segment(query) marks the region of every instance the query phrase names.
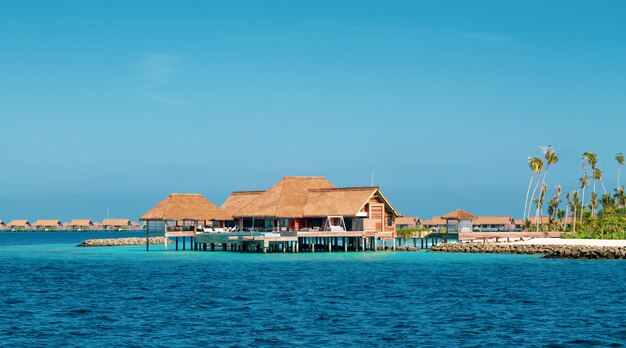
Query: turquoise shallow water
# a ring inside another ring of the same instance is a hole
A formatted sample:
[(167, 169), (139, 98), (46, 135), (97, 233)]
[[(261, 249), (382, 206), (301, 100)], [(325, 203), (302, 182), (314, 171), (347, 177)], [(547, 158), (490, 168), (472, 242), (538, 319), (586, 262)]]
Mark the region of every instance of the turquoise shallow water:
[(75, 248), (75, 244), (94, 235), (85, 233), (40, 233), (24, 234), (0, 233), (0, 345), (5, 346), (199, 346), (337, 346), (484, 346), (488, 345), (547, 346), (624, 346), (626, 342), (626, 262), (551, 260), (525, 255), (477, 255), (421, 253), (243, 254), (224, 252), (145, 252), (145, 247)]

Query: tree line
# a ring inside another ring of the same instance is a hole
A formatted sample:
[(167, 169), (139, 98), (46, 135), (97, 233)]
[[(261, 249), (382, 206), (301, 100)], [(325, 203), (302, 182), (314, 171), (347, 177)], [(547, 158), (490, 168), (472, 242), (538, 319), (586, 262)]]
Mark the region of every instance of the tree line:
[[(625, 161), (623, 153), (616, 154), (614, 158), (617, 164), (617, 185), (613, 192), (607, 191), (603, 179), (603, 172), (598, 164), (598, 155), (593, 152), (584, 152), (581, 157), (581, 165), (582, 175), (579, 179), (580, 186), (573, 190), (564, 193), (565, 201), (562, 207), (562, 202), (563, 191), (561, 185), (556, 185), (552, 196), (547, 198), (548, 190), (546, 179), (549, 168), (558, 163), (559, 157), (554, 148), (550, 146), (540, 146), (542, 156), (528, 157), (528, 164), (531, 171), (530, 181), (528, 185), (524, 207), (523, 217), (524, 221), (524, 231), (564, 231), (573, 232), (576, 237), (589, 238), (626, 238), (626, 195), (620, 181), (621, 171)], [(602, 190), (601, 196), (598, 195), (597, 186), (598, 182)], [(591, 194), (585, 196), (591, 183)]]

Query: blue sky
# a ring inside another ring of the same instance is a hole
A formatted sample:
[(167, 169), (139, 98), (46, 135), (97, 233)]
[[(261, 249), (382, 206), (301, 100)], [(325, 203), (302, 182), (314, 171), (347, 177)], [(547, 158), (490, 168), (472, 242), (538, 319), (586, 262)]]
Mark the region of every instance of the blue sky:
[(373, 168), (376, 182), (403, 214), (429, 217), (460, 208), (482, 215), (521, 215), (529, 174), (526, 156), (540, 154), (537, 145), (554, 145), (562, 160), (549, 173), (547, 185), (562, 184), (565, 190), (574, 190), (581, 175), (580, 158), (583, 151), (597, 151), (607, 187), (616, 187), (615, 153), (626, 149), (626, 1), (429, 1), (261, 1), (117, 1), (103, 2), (65, 1), (4, 1), (0, 3), (0, 143), (2, 166), (0, 173), (0, 219), (81, 218), (102, 219), (110, 207), (112, 217), (137, 217), (171, 192), (199, 192), (220, 206), (231, 190), (266, 189), (285, 175), (324, 175), (337, 186), (368, 186)]

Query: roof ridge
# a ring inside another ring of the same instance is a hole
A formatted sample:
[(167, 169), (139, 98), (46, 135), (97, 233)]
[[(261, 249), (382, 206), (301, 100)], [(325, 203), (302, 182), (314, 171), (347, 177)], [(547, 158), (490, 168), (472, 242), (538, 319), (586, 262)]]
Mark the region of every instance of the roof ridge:
[(354, 187), (343, 187), (323, 188), (319, 188), (309, 189), (309, 191), (313, 191), (322, 192), (327, 191), (356, 190), (378, 190), (381, 188), (377, 186), (356, 186)]

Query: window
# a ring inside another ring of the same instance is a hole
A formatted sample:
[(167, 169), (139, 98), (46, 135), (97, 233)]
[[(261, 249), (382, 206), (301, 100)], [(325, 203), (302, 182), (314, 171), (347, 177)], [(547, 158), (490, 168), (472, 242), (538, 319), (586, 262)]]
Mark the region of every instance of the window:
[(387, 220), (387, 226), (392, 226), (393, 224), (393, 217), (392, 215), (388, 215)]

